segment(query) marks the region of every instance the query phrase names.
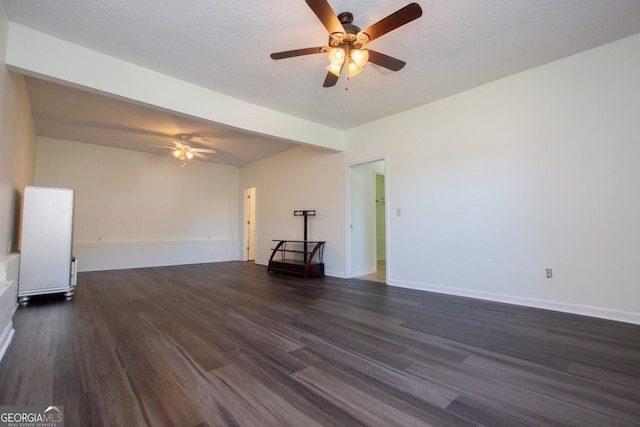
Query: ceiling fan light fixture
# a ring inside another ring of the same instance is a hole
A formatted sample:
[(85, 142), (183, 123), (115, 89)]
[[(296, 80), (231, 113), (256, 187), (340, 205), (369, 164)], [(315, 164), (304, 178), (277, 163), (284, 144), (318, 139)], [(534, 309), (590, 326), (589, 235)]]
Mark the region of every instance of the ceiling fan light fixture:
[(350, 78), (355, 76), (361, 72), (362, 72), (363, 68), (359, 66), (354, 62), (353, 61), (349, 61), (349, 63), (347, 67), (347, 76)]
[(327, 71), (338, 77), (340, 76), (340, 72), (342, 68), (342, 65), (340, 64), (329, 64), (326, 68)]
[(271, 58), (275, 60), (294, 57), (328, 52), (330, 66), (326, 68), (328, 72), (322, 87), (333, 87), (337, 83), (342, 66), (347, 65), (347, 77), (355, 76), (360, 73), (368, 61), (371, 52), (371, 62), (378, 66), (394, 71), (398, 71), (404, 67), (405, 62), (373, 50), (362, 49), (362, 46), (422, 16), (422, 8), (418, 3), (413, 2), (370, 25), (362, 30), (353, 23), (353, 14), (349, 12), (343, 12), (336, 15), (328, 0), (304, 0), (329, 33), (328, 45), (271, 53)]
[(345, 56), (345, 51), (341, 48), (332, 48), (329, 52), (329, 60), (330, 64), (336, 66), (340, 66), (344, 63), (346, 55)]
[(185, 153), (186, 158), (190, 160), (191, 159), (194, 157), (194, 154), (190, 151), (187, 150)]
[(182, 154), (180, 150), (177, 149), (173, 151), (173, 153), (174, 157), (179, 158), (181, 155)]
[(360, 68), (364, 67), (368, 61), (369, 57), (369, 53), (367, 49), (354, 49), (350, 51), (350, 56), (352, 63), (356, 64), (359, 68)]

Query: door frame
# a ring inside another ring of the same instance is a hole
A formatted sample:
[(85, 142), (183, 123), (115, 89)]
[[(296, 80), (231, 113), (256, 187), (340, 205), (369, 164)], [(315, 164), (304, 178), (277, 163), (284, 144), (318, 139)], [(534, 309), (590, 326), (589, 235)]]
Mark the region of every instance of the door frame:
[[(257, 222), (255, 221), (257, 208), (256, 203), (257, 202), (256, 187), (246, 187), (243, 192), (244, 206), (244, 215), (242, 227), (243, 233), (242, 232), (241, 255), (241, 261), (249, 261), (250, 239), (249, 223), (251, 216), (251, 203), (249, 199), (252, 189), (253, 191), (254, 199), (253, 208), (254, 210), (253, 215), (256, 238), (254, 242), (254, 254), (257, 246)], [(254, 263), (256, 257), (254, 255)]]
[(386, 155), (381, 155), (346, 163), (345, 180), (345, 278), (353, 278), (352, 253), (353, 244), (352, 237), (352, 230), (351, 225), (353, 221), (351, 202), (352, 204), (351, 180), (352, 168), (363, 165), (380, 161), (384, 161), (385, 191), (385, 257), (386, 264), (385, 283), (388, 283), (391, 269), (390, 264), (391, 254), (389, 242), (390, 227), (389, 226), (389, 175), (388, 160)]
[(382, 176), (384, 184), (384, 201), (383, 199), (384, 207), (383, 211), (384, 213), (385, 239), (384, 248), (385, 256), (384, 260), (386, 261), (386, 232), (387, 222), (386, 199), (386, 191), (387, 185), (385, 172), (373, 171), (374, 190), (375, 194), (374, 207), (374, 216), (375, 220), (374, 237), (376, 244), (375, 262), (377, 263), (380, 259), (378, 257), (378, 226), (377, 228), (379, 217), (378, 219), (377, 192), (377, 180), (378, 176)]

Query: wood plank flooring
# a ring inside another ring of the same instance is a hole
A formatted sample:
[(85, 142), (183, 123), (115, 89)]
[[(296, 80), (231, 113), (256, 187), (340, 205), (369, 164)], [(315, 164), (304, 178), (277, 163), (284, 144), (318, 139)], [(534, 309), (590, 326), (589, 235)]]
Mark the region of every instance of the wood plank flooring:
[(255, 426), (278, 425), (305, 426), (410, 426), (414, 425), (457, 426), (479, 425), (640, 426), (640, 326), (560, 313), (390, 287), (360, 279), (313, 278), (309, 279), (267, 274), (266, 267), (240, 262), (81, 273), (74, 301), (66, 302), (59, 297), (35, 298), (29, 306), (19, 308), (14, 318), (16, 335), (0, 366), (0, 405), (64, 405), (66, 426)]

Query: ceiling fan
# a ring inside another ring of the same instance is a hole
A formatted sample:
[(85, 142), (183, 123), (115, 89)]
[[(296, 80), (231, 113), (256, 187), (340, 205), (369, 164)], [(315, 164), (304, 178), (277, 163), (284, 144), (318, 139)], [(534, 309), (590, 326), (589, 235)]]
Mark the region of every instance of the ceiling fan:
[(189, 135), (182, 134), (178, 136), (179, 140), (173, 140), (174, 147), (162, 146), (156, 146), (154, 147), (166, 148), (172, 150), (173, 156), (183, 161), (183, 167), (186, 161), (186, 160), (190, 160), (194, 157), (204, 159), (208, 159), (208, 157), (201, 153), (216, 153), (215, 149), (209, 148), (195, 148), (191, 146), (187, 143), (190, 139)]
[(416, 3), (411, 3), (368, 27), (363, 30), (352, 24), (353, 16), (351, 12), (344, 12), (336, 15), (327, 0), (304, 0), (329, 32), (329, 41), (327, 46), (313, 47), (273, 53), (269, 56), (275, 60), (320, 53), (328, 53), (329, 59), (329, 65), (323, 87), (331, 87), (335, 85), (345, 65), (347, 78), (353, 77), (361, 72), (366, 63), (370, 62), (393, 71), (400, 71), (407, 63), (371, 49), (363, 49), (362, 46), (385, 34), (418, 18), (422, 15), (422, 8)]

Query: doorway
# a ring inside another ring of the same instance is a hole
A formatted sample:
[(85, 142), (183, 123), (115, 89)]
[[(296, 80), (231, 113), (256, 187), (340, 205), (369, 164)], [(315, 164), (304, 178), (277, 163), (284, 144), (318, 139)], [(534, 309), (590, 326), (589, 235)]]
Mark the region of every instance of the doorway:
[(245, 190), (245, 226), (246, 224), (245, 232), (246, 250), (245, 255), (243, 258), (248, 261), (255, 261), (256, 241), (256, 187), (252, 187)]
[(386, 200), (385, 195), (386, 191), (385, 174), (378, 171), (374, 171), (375, 191), (375, 205), (376, 207), (375, 214), (376, 255), (377, 267), (376, 272), (376, 277), (371, 280), (386, 281)]
[(386, 183), (385, 178), (386, 168), (385, 159), (380, 159), (350, 166), (348, 171), (349, 209), (348, 228), (350, 249), (348, 266), (349, 276), (386, 283), (387, 273), (387, 258), (386, 231), (387, 227), (386, 202)]

